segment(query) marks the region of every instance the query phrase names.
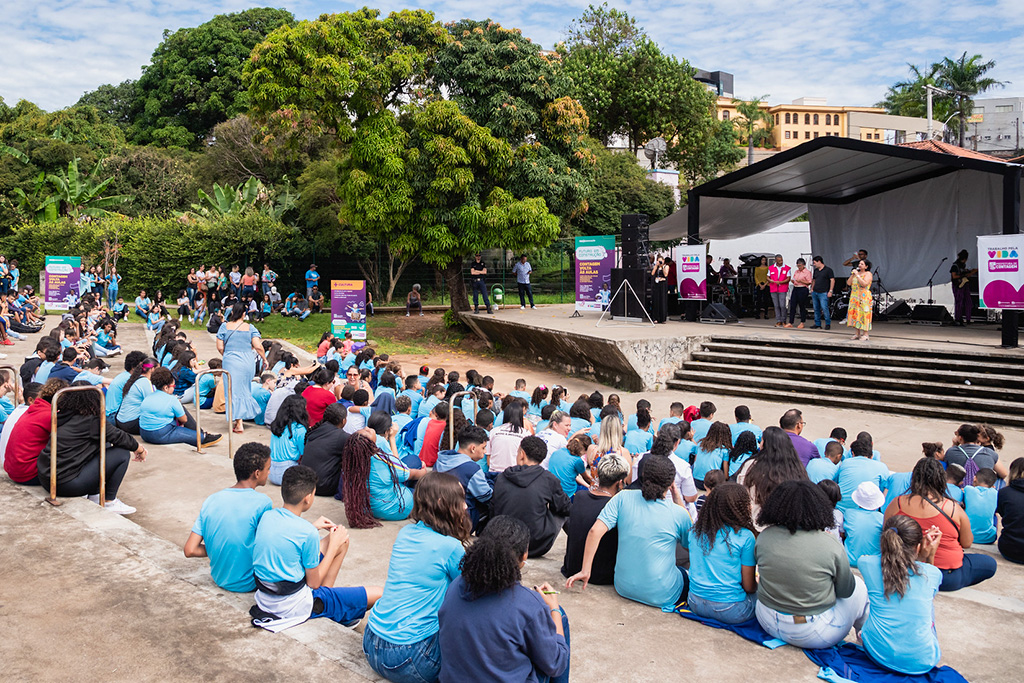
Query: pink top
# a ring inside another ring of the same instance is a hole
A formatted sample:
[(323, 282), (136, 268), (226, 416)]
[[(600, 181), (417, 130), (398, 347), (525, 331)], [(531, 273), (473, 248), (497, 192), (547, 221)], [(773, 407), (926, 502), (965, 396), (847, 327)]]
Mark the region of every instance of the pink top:
[(807, 287), (811, 285), (813, 281), (813, 276), (810, 270), (806, 268), (802, 270), (797, 269), (797, 270), (793, 272), (791, 280), (794, 286), (800, 286)]
[(779, 285), (770, 281), (775, 280), (784, 280), (790, 277), (791, 269), (788, 265), (779, 266), (772, 264), (769, 268), (768, 275), (770, 283), (769, 288), (771, 292), (789, 292), (789, 287), (788, 283)]

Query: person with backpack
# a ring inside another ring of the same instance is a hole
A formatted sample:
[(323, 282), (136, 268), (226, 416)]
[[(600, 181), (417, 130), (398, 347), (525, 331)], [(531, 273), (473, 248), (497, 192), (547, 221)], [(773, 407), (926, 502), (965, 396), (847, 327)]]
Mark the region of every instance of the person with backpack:
[(954, 433), (953, 444), (945, 453), (943, 459), (946, 464), (957, 464), (964, 468), (965, 474), (963, 485), (973, 485), (974, 476), (980, 469), (987, 468), (993, 469), (999, 478), (1005, 478), (1008, 474), (1006, 466), (998, 460), (998, 453), (991, 448), (980, 444), (981, 430), (977, 424), (963, 424)]

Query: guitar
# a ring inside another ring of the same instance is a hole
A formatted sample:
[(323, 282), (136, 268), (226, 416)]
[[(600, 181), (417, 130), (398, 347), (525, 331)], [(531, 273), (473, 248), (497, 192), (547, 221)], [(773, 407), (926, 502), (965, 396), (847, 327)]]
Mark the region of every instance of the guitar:
[(976, 268), (964, 272), (957, 277), (957, 287), (962, 288), (968, 284), (970, 277), (978, 273), (978, 269)]

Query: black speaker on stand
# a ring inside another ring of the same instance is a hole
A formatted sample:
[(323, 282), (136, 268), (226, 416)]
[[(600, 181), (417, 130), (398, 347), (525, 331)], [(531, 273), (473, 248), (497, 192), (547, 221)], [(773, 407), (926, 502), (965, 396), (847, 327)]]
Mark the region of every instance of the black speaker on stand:
[(623, 214), (621, 220), (621, 230), (622, 268), (648, 269), (649, 240), (649, 220), (647, 214)]
[[(611, 289), (613, 297), (610, 303), (610, 311), (612, 320), (646, 321), (648, 316), (645, 309), (646, 303), (645, 299), (646, 281), (650, 276), (644, 269), (636, 268), (612, 268), (611, 273)], [(628, 282), (628, 286), (622, 286), (624, 281)]]

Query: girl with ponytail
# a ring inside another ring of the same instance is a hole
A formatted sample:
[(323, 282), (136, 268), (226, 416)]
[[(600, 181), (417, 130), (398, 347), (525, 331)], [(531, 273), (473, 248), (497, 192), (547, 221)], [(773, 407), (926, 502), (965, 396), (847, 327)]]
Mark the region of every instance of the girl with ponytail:
[(915, 520), (905, 515), (894, 515), (885, 522), (880, 540), (880, 555), (861, 556), (858, 566), (868, 590), (870, 610), (861, 634), (864, 646), (870, 657), (880, 665), (897, 672), (914, 675), (927, 673), (938, 664), (941, 654), (934, 625), (933, 599), (942, 581), (942, 572), (932, 564), (942, 534), (938, 527), (932, 525), (925, 533)]

